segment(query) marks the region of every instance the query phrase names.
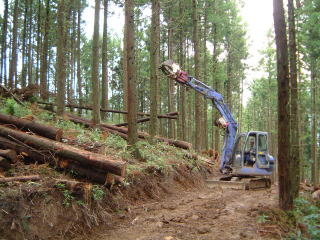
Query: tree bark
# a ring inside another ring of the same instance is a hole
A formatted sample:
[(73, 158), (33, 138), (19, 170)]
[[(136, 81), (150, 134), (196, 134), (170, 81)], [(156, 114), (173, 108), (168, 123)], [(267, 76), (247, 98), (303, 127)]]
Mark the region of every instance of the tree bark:
[[(81, 1), (79, 1), (78, 4), (78, 10), (77, 29), (77, 76), (78, 98), (78, 102), (80, 106), (83, 105), (82, 86), (81, 67)], [(80, 116), (82, 112), (81, 109), (77, 109), (79, 110), (78, 112)]]
[(295, 194), (293, 192), (294, 188), (290, 173), (291, 168), (290, 161), (290, 128), (289, 126), (290, 122), (288, 105), (289, 103), (289, 79), (288, 56), (288, 52), (286, 28), (284, 13), (283, 2), (279, 0), (273, 0), (273, 10), (275, 35), (277, 50), (277, 69), (278, 91), (278, 160), (279, 182), (279, 204), (281, 209), (285, 210), (289, 210), (293, 208), (293, 202)]
[(6, 86), (6, 66), (7, 58), (6, 60), (7, 44), (7, 35), (8, 17), (8, 9), (9, 7), (8, 0), (5, 0), (4, 3), (4, 11), (2, 29), (1, 50), (1, 56), (0, 75), (0, 84), (4, 83)]
[[(168, 15), (168, 58), (172, 60), (173, 60), (173, 36), (172, 17), (172, 7), (170, 6), (168, 6), (169, 10)], [(173, 104), (174, 92), (173, 94), (174, 88), (174, 81), (171, 81), (173, 80), (169, 78), (167, 79), (168, 91), (168, 112), (172, 112), (174, 107), (173, 108)], [(168, 121), (168, 134), (169, 138), (173, 138), (174, 136), (174, 124), (172, 121)]]
[[(25, 3), (24, 18), (23, 22), (22, 45), (22, 67), (20, 81), (22, 88), (26, 87), (26, 75), (27, 71), (26, 60), (26, 52), (27, 30), (27, 23), (28, 9), (28, 5), (29, 4)], [(25, 0), (27, 1), (29, 0)]]
[(46, 8), (45, 23), (44, 32), (43, 47), (41, 57), (40, 77), (40, 96), (44, 101), (48, 100), (47, 80), (48, 58), (48, 54), (49, 30), (50, 26), (49, 22), (50, 16), (50, 0), (46, 0)]
[(291, 151), (291, 157), (292, 167), (290, 171), (294, 189), (293, 190), (294, 198), (297, 198), (299, 193), (300, 171), (299, 150), (300, 152), (299, 143), (300, 143), (299, 138), (299, 129), (298, 106), (298, 95), (297, 72), (297, 58), (296, 35), (295, 20), (293, 0), (288, 0), (288, 13), (289, 35), (289, 51), (290, 69), (291, 103), (291, 112), (290, 116), (291, 116), (290, 126), (291, 146), (290, 153)]
[(94, 124), (99, 124), (100, 122), (100, 102), (99, 71), (99, 30), (100, 4), (100, 0), (95, 0), (95, 17), (94, 30), (93, 37), (92, 58), (92, 95), (93, 111), (92, 113), (93, 117), (92, 119)]
[(137, 91), (136, 86), (137, 86), (136, 82), (135, 49), (135, 34), (134, 30), (135, 26), (134, 21), (134, 1), (130, 0), (125, 0), (125, 29), (126, 47), (125, 52), (126, 50), (126, 58), (127, 72), (126, 72), (128, 84), (128, 124), (129, 122), (128, 128), (129, 144), (134, 145), (138, 141), (137, 130)]
[(151, 31), (151, 35), (150, 64), (150, 102), (151, 100), (150, 107), (150, 134), (151, 138), (158, 134), (158, 119), (157, 117), (159, 108), (158, 105), (158, 95), (159, 77), (158, 66), (159, 68), (160, 48), (160, 0), (152, 0), (152, 8)]
[(19, 0), (15, 0), (14, 3), (13, 23), (12, 36), (12, 47), (10, 64), (9, 68), (9, 72), (8, 87), (12, 89), (14, 86), (16, 80), (17, 82), (15, 75), (16, 77), (17, 67), (17, 38), (18, 32), (17, 34), (18, 26), (19, 6)]
[(317, 69), (316, 60), (314, 56), (311, 56), (311, 89), (312, 113), (312, 117), (311, 124), (312, 122), (311, 131), (311, 144), (312, 142), (311, 149), (312, 171), (312, 181), (314, 186), (318, 186), (319, 184), (319, 163), (317, 155), (318, 149), (317, 144), (317, 131), (318, 127), (317, 112), (317, 78), (318, 78), (317, 73)]
[(65, 92), (66, 70), (66, 63), (65, 65), (66, 60), (65, 58), (66, 54), (65, 47), (66, 43), (65, 24), (65, 4), (64, 0), (60, 0), (58, 4), (57, 20), (58, 24), (57, 29), (58, 34), (57, 35), (57, 67), (56, 71), (57, 93), (56, 101), (57, 107), (57, 115), (63, 116), (65, 105)]
[[(107, 20), (108, 16), (108, 0), (104, 0), (104, 17), (103, 34), (102, 53), (102, 78), (101, 97), (101, 108), (106, 109), (108, 108), (108, 40), (107, 36), (108, 30)], [(102, 113), (102, 119), (106, 120), (107, 115), (106, 113)]]
[[(194, 51), (195, 73), (195, 78), (199, 80), (200, 78), (200, 57), (199, 36), (198, 11), (198, 7), (197, 0), (192, 0), (192, 4), (193, 24), (193, 37)], [(199, 152), (201, 151), (202, 143), (201, 145), (202, 129), (201, 125), (202, 119), (202, 108), (203, 102), (201, 93), (195, 92), (195, 100), (194, 104), (195, 108), (195, 150)]]
[(28, 85), (34, 84), (33, 83), (32, 75), (33, 69), (33, 57), (32, 48), (33, 44), (32, 39), (33, 41), (32, 34), (33, 29), (32, 18), (32, 9), (33, 11), (32, 4), (32, 0), (28, 0), (29, 10), (28, 16), (29, 24), (28, 22), (29, 27), (28, 38), (29, 42), (28, 43), (28, 65), (27, 63), (28, 69)]

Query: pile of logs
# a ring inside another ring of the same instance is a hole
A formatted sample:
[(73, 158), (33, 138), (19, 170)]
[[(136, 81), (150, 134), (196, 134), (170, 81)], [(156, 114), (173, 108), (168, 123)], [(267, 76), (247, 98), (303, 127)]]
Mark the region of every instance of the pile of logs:
[[(0, 165), (5, 170), (11, 167), (9, 166), (17, 161), (17, 156), (31, 159), (35, 162), (43, 163), (47, 162), (60, 168), (72, 170), (85, 177), (95, 182), (104, 184), (107, 183), (109, 184), (115, 181), (120, 181), (125, 175), (126, 167), (126, 163), (122, 161), (117, 161), (105, 155), (94, 153), (80, 149), (74, 147), (61, 142), (62, 136), (62, 130), (30, 120), (0, 114), (0, 150)], [(112, 177), (115, 175), (119, 177)]]

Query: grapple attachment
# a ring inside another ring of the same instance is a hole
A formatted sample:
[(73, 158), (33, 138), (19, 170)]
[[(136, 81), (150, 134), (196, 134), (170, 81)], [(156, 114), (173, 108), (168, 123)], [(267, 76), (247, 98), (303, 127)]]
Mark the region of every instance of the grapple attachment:
[(180, 83), (184, 84), (188, 82), (189, 81), (188, 76), (188, 74), (180, 69), (180, 66), (169, 59), (161, 64), (159, 68), (166, 76)]

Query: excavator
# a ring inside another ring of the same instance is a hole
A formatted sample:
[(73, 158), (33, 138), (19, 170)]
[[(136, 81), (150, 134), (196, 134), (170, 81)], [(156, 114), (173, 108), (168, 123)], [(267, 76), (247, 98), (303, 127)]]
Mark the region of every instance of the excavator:
[(209, 186), (223, 185), (225, 187), (248, 190), (251, 189), (270, 188), (271, 184), (270, 176), (272, 175), (275, 164), (275, 158), (269, 154), (268, 147), (268, 133), (260, 131), (253, 131), (237, 134), (238, 125), (224, 100), (222, 95), (211, 88), (202, 82), (191, 76), (186, 72), (180, 69), (180, 66), (171, 60), (167, 60), (161, 64), (159, 68), (167, 77), (200, 93), (210, 100), (221, 115), (222, 116), (215, 121), (215, 125), (223, 129), (225, 132), (224, 144), (220, 161), (219, 169), (223, 176), (217, 180), (215, 179), (206, 179)]

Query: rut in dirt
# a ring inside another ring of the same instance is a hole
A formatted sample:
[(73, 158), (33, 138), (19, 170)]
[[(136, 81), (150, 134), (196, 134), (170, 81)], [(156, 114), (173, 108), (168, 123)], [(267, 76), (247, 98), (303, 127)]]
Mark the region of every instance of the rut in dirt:
[(201, 189), (193, 189), (193, 191), (180, 192), (159, 201), (154, 201), (139, 205), (134, 205), (129, 208), (127, 213), (119, 213), (117, 218), (111, 225), (99, 230), (92, 239), (107, 240), (194, 240), (210, 240), (215, 239), (219, 240), (232, 239), (263, 239), (260, 233), (259, 225), (257, 221), (259, 209), (266, 207), (276, 206), (277, 200), (275, 187), (267, 190), (261, 190), (251, 191), (224, 189), (220, 188), (210, 189), (205, 187)]

